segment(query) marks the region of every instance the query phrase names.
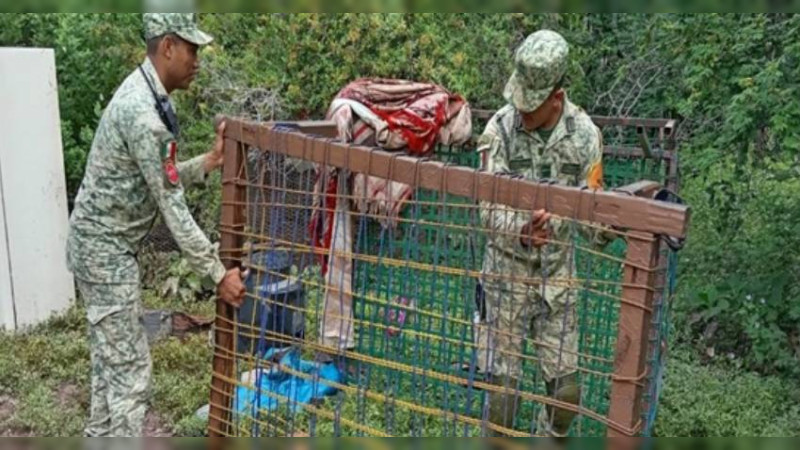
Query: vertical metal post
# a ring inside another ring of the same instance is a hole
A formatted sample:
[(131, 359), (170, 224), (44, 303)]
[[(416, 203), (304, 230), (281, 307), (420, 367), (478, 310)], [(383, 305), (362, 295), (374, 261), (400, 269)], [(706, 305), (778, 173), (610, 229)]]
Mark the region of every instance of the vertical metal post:
[(623, 433), (610, 427), (608, 433), (608, 437), (623, 437), (636, 432), (641, 423), (642, 397), (645, 390), (647, 361), (649, 350), (652, 309), (655, 287), (657, 265), (659, 260), (659, 240), (652, 233), (630, 232), (627, 239), (628, 247), (624, 271), (624, 282), (622, 290), (622, 302), (620, 308), (618, 334), (615, 354), (614, 369), (609, 411), (609, 420), (631, 432)]
[[(231, 419), (230, 415), (234, 385), (230, 382), (235, 378), (234, 369), (235, 338), (233, 323), (235, 316), (233, 308), (220, 299), (217, 300), (214, 330), (215, 346), (211, 392), (208, 431), (210, 437), (221, 437), (229, 435)], [(240, 143), (231, 139), (226, 139), (224, 145), (224, 163), (222, 177), (222, 193), (223, 205), (221, 209), (221, 242), (220, 251), (224, 265), (229, 269), (241, 266), (243, 238), (246, 216), (245, 212), (246, 190), (240, 179), (243, 172), (244, 156)]]

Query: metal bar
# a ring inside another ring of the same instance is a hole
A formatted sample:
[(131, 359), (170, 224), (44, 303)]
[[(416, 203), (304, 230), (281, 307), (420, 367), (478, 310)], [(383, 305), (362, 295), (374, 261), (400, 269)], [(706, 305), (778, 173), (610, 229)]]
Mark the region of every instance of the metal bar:
[[(679, 166), (679, 156), (676, 147), (676, 142), (674, 130), (674, 124), (659, 130), (659, 136), (665, 147), (665, 154), (672, 155), (666, 162), (668, 168), (665, 183), (667, 188), (676, 194), (678, 194), (680, 187)], [(668, 308), (667, 302), (671, 300), (670, 295), (665, 292), (669, 267), (669, 262), (671, 250), (668, 248), (660, 250), (659, 264), (655, 282), (656, 289), (654, 301), (653, 300), (654, 308), (658, 308), (659, 304), (663, 308)], [(649, 352), (651, 358), (658, 346), (666, 345), (666, 342), (662, 342), (656, 339), (651, 340)], [(645, 403), (642, 404), (643, 417), (651, 406), (653, 402), (657, 402), (658, 398), (647, 398)], [(651, 331), (660, 324), (653, 322)], [(651, 392), (651, 386), (647, 385), (645, 392)], [(653, 321), (660, 319), (654, 316)], [(651, 377), (650, 382), (656, 381)], [(645, 426), (652, 425), (645, 422)], [(666, 349), (661, 349), (661, 351), (666, 351)]]
[(673, 128), (670, 128), (665, 140), (667, 153), (669, 153), (674, 156), (668, 161), (668, 176), (666, 185), (668, 189), (675, 193), (679, 193), (680, 187), (679, 162), (679, 156), (676, 150), (676, 142)]
[(267, 125), (278, 127), (287, 127), (295, 129), (305, 134), (312, 135), (316, 135), (329, 138), (338, 138), (338, 130), (334, 121), (285, 121), (277, 122), (266, 122)]
[(646, 158), (651, 159), (653, 158), (653, 152), (649, 140), (646, 133), (646, 129), (641, 126), (637, 126), (636, 131), (641, 147), (642, 151), (643, 151)]
[(651, 323), (651, 311), (654, 295), (653, 289), (656, 279), (656, 275), (653, 270), (643, 270), (642, 267), (655, 268), (658, 264), (660, 239), (649, 233), (630, 232), (627, 238), (628, 247), (624, 272), (624, 286), (622, 290), (622, 298), (626, 301), (620, 305), (619, 320), (612, 385), (609, 409), (609, 418), (611, 422), (627, 429), (628, 433), (621, 433), (609, 427), (608, 437), (623, 437), (638, 434), (641, 423), (642, 394), (645, 390), (647, 378), (647, 362)]
[[(624, 117), (596, 116), (589, 116), (598, 127), (615, 126), (640, 126), (646, 128), (664, 128), (666, 133), (670, 134), (675, 125), (675, 119), (660, 119), (646, 118)], [(483, 120), (488, 120), (495, 114), (496, 110), (476, 109), (472, 109), (472, 117)]]
[[(309, 135), (317, 135), (330, 138), (335, 138), (339, 136), (335, 121), (325, 120), (307, 120), (305, 121), (273, 121), (263, 122), (263, 124), (272, 127), (278, 126), (292, 128)], [(216, 129), (221, 121), (225, 120), (232, 123), (246, 122), (249, 119), (238, 117), (231, 118), (220, 114), (214, 116), (214, 128)]]
[[(668, 252), (661, 248), (659, 250), (658, 269), (655, 276), (654, 285), (655, 289), (652, 304), (652, 311), (655, 311), (660, 304), (665, 300), (663, 296), (666, 278), (666, 268), (668, 264)], [(644, 180), (614, 189), (615, 191), (625, 193), (629, 195), (647, 198), (652, 198), (661, 187), (660, 183), (653, 181)], [(648, 345), (646, 349), (646, 362), (652, 362), (654, 352), (661, 343), (657, 341), (654, 331), (658, 329), (659, 323), (658, 324), (659, 317), (655, 313), (651, 314), (649, 337), (648, 335)], [(643, 381), (645, 384), (642, 390), (642, 397), (639, 401), (641, 405), (641, 416), (643, 421), (645, 420), (646, 412), (654, 399), (648, 397), (651, 387), (649, 384), (652, 380), (652, 373)], [(647, 427), (647, 422), (642, 425)]]
[(306, 136), (298, 132), (275, 130), (264, 124), (231, 120), (226, 130), (226, 136), (251, 146), (274, 152), (375, 176), (435, 191), (441, 190), (443, 184), (449, 194), (507, 205), (520, 210), (542, 209), (547, 207), (555, 215), (612, 226), (681, 238), (686, 236), (690, 213), (689, 206), (654, 201), (606, 191), (595, 191), (518, 179), (503, 175), (487, 173), (464, 167), (447, 166), (439, 162), (420, 160), (414, 157), (387, 152), (373, 148), (346, 144), (334, 141)]
[(672, 129), (675, 125), (675, 119), (669, 119), (640, 118), (632, 117), (620, 117), (598, 116), (590, 116), (593, 122), (599, 127), (614, 126), (634, 126), (652, 129), (661, 129), (659, 128)]
[[(604, 145), (603, 151), (605, 156), (621, 157), (628, 158), (643, 158), (648, 157), (640, 147), (632, 147), (620, 146)], [(651, 152), (655, 158), (669, 161), (675, 158), (675, 153), (672, 151), (662, 151), (656, 150)]]
[[(240, 144), (235, 140), (226, 138), (224, 144), (223, 186), (222, 190), (223, 204), (221, 214), (221, 223), (228, 225), (221, 228), (221, 252), (224, 264), (228, 269), (241, 266), (241, 254), (235, 250), (242, 248), (242, 235), (231, 231), (245, 226), (245, 214), (243, 205), (246, 200), (246, 189), (234, 181), (242, 174), (244, 164), (244, 155)], [(230, 414), (233, 397), (233, 387), (227, 380), (233, 379), (235, 369), (233, 361), (230, 357), (222, 355), (219, 351), (215, 351), (213, 359), (213, 369), (208, 431), (210, 437), (222, 437), (229, 433)], [(226, 350), (233, 354), (235, 343), (234, 332), (232, 324), (235, 319), (233, 307), (218, 298), (216, 304), (216, 318), (214, 327), (215, 341), (217, 346)]]
[(613, 189), (613, 192), (620, 192), (632, 196), (647, 198), (652, 198), (661, 186), (658, 182), (647, 180), (643, 180)]

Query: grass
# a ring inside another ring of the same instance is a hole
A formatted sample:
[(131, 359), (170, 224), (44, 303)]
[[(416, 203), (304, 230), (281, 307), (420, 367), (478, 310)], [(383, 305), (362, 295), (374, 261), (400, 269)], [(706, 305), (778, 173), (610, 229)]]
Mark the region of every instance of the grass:
[[(0, 435), (81, 436), (89, 402), (89, 359), (83, 310), (78, 305), (63, 315), (22, 335), (0, 334)], [(659, 436), (800, 436), (800, 388), (798, 381), (741, 372), (731, 368), (701, 366), (685, 353), (674, 351), (668, 369), (655, 432)], [(153, 345), (154, 377), (152, 408), (162, 426), (181, 436), (194, 436), (203, 434), (205, 424), (193, 416), (197, 408), (207, 403), (212, 353), (206, 334), (202, 333), (181, 341), (172, 337)], [(397, 434), (418, 427), (424, 435), (454, 434), (451, 422), (416, 417), (397, 408), (394, 420)], [(344, 417), (358, 418), (379, 429), (385, 427), (386, 407), (373, 402), (358, 412), (356, 403), (346, 400), (342, 405)], [(191, 305), (175, 305), (176, 309), (187, 310), (195, 314), (211, 315), (212, 307), (210, 301)], [(149, 294), (144, 297), (148, 308), (169, 306), (169, 302)], [(332, 422), (319, 419), (317, 429), (320, 434), (333, 434)]]
[[(735, 368), (701, 365), (688, 354), (677, 349), (668, 361), (665, 386), (655, 432), (659, 436), (800, 436), (800, 387), (795, 380), (761, 376), (742, 372)], [(333, 412), (338, 408), (342, 417), (394, 435), (410, 435), (415, 432), (425, 436), (451, 436), (479, 432), (475, 427), (466, 427), (453, 419), (417, 413), (397, 404), (368, 399), (361, 404), (353, 393), (342, 393), (323, 404), (322, 409)], [(465, 397), (461, 389), (428, 379), (425, 383), (396, 370), (374, 367), (367, 383), (369, 392), (380, 393), (427, 407), (442, 407), (451, 412), (460, 412), (472, 416), (478, 413), (478, 399), (474, 398), (469, 408), (465, 406)], [(386, 359), (403, 362), (424, 360), (429, 367), (438, 360), (431, 355), (421, 357), (384, 347), (359, 344), (359, 354), (377, 354)], [(260, 417), (270, 425), (293, 421), (296, 428), (308, 431), (312, 415), (305, 411), (294, 414), (280, 410)], [(313, 429), (316, 435), (357, 434), (357, 430), (345, 424), (335, 431), (332, 420), (318, 417)], [(315, 313), (320, 293), (312, 289), (308, 294), (307, 338), (313, 338), (318, 318)], [(377, 306), (366, 302), (362, 315), (371, 316)], [(283, 431), (261, 426), (259, 434), (279, 434)], [(244, 425), (241, 433), (249, 433), (248, 425)], [(535, 416), (532, 411), (523, 411), (530, 418)], [(380, 330), (372, 336), (373, 340), (382, 335)], [(378, 293), (370, 292), (370, 296), (377, 297)], [(448, 372), (439, 366), (438, 371)]]
[(764, 377), (754, 373), (744, 373), (732, 368), (713, 366), (701, 366), (685, 354), (678, 352), (668, 363), (667, 376), (655, 432), (659, 436), (731, 436), (792, 437), (800, 435), (800, 383), (795, 379), (785, 379), (777, 377)]
[[(6, 411), (0, 411), (0, 435), (81, 436), (89, 404), (89, 358), (84, 311), (80, 306), (75, 306), (62, 316), (54, 319), (23, 334), (13, 335), (5, 333), (0, 334), (0, 397), (0, 405)], [(208, 401), (212, 352), (206, 332), (188, 337), (185, 341), (172, 338), (157, 342), (151, 348), (154, 364), (154, 374), (151, 403), (154, 425), (182, 435), (196, 435), (203, 432), (205, 425), (194, 419), (194, 412)], [(199, 302), (191, 305), (171, 305), (173, 309), (209, 316), (214, 312), (211, 302)], [(170, 303), (146, 291), (144, 298), (145, 306), (152, 309), (169, 307)]]

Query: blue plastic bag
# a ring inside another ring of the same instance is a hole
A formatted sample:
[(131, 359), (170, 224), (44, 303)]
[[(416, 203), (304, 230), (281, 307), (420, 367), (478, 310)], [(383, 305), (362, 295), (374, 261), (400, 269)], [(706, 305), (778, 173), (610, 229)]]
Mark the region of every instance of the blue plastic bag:
[[(301, 410), (303, 404), (308, 404), (313, 400), (336, 394), (339, 391), (328, 382), (341, 383), (342, 379), (341, 373), (333, 363), (321, 364), (301, 359), (297, 349), (292, 349), (282, 356), (279, 364), (257, 370), (254, 386), (239, 386), (236, 391), (235, 402), (235, 409), (240, 415), (250, 413), (254, 415), (260, 410), (276, 410), (287, 397), (289, 404), (294, 413)], [(310, 375), (304, 378), (288, 373), (286, 369)], [(268, 393), (277, 394), (278, 398), (267, 395)], [(267, 359), (274, 353), (268, 352)]]

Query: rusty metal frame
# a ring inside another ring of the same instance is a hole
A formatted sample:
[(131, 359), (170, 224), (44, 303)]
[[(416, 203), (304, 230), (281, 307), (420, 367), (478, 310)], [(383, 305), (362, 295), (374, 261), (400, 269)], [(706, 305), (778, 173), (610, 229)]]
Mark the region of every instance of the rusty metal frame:
[[(677, 195), (680, 189), (679, 162), (675, 133), (677, 122), (671, 119), (631, 118), (625, 117), (590, 116), (591, 120), (600, 128), (611, 127), (635, 127), (641, 147), (605, 145), (603, 149), (604, 157), (637, 159), (648, 158), (660, 160), (666, 165), (665, 187)], [(658, 266), (654, 281), (655, 297), (647, 302), (654, 307), (670, 301), (670, 298), (663, 298), (669, 255), (664, 246), (650, 249), (659, 255)], [(649, 198), (661, 187), (656, 183), (645, 182), (617, 189), (616, 191)], [(661, 345), (651, 333), (658, 324), (651, 322), (657, 318), (651, 313), (645, 326), (647, 333), (641, 336), (649, 340), (649, 347), (644, 354), (643, 358), (649, 357), (655, 346)], [(652, 380), (639, 380), (640, 389), (634, 392), (640, 410), (647, 406), (642, 394), (648, 386), (646, 383)], [(629, 394), (618, 381), (615, 387), (617, 394), (616, 400), (612, 400), (612, 406), (617, 407), (623, 400), (624, 394)], [(496, 113), (491, 110), (473, 110), (473, 117), (487, 121)], [(659, 149), (653, 151), (652, 144), (646, 136), (654, 129)], [(618, 416), (619, 424), (625, 423), (629, 427), (638, 426), (628, 417)], [(620, 319), (632, 320), (629, 316), (634, 311), (626, 311), (624, 306)], [(617, 357), (621, 358), (625, 348), (617, 348)], [(628, 407), (621, 407), (615, 411), (618, 415), (621, 410), (628, 411)], [(633, 295), (631, 292), (623, 292), (623, 297)], [(620, 336), (625, 332), (621, 328)], [(640, 255), (643, 259), (646, 255)]]
[[(230, 435), (230, 406), (233, 400), (233, 386), (230, 380), (235, 379), (235, 367), (233, 357), (235, 350), (235, 331), (233, 326), (235, 315), (233, 307), (217, 298), (216, 307), (216, 319), (214, 325), (214, 337), (215, 349), (212, 363), (213, 369), (210, 397), (208, 432), (210, 437), (221, 437)], [(244, 186), (236, 182), (245, 170), (244, 155), (241, 143), (226, 136), (224, 143), (224, 163), (222, 177), (222, 198), (229, 201), (222, 205), (220, 227), (224, 230), (221, 234), (221, 257), (226, 269), (241, 267), (243, 241), (242, 232), (246, 224), (245, 211), (241, 206), (246, 200), (246, 190)]]
[(660, 257), (659, 252), (660, 241), (653, 233), (629, 232), (627, 238), (628, 247), (624, 270), (622, 296), (623, 301), (620, 306), (618, 331), (615, 355), (609, 413), (609, 420), (627, 431), (623, 434), (609, 426), (608, 437), (624, 437), (637, 435), (643, 426), (642, 415), (642, 397), (645, 390), (648, 374), (646, 365), (649, 354), (651, 319), (656, 277), (655, 269), (658, 265)]
[[(609, 436), (634, 436), (641, 431), (642, 396), (646, 386), (646, 364), (649, 353), (652, 307), (654, 301), (660, 256), (661, 235), (685, 239), (690, 218), (689, 206), (656, 201), (650, 198), (656, 187), (653, 183), (640, 183), (609, 192), (538, 183), (383, 151), (375, 148), (345, 144), (330, 138), (336, 134), (335, 126), (329, 122), (260, 123), (226, 117), (222, 218), (220, 228), (225, 267), (239, 267), (241, 262), (245, 222), (246, 182), (241, 178), (244, 168), (244, 148), (249, 147), (384, 178), (432, 190), (443, 190), (451, 194), (471, 198), (475, 201), (491, 201), (522, 210), (548, 208), (553, 214), (629, 230), (620, 316), (609, 416)], [(209, 426), (209, 436), (220, 437), (229, 435), (230, 409), (233, 397), (231, 380), (235, 379), (233, 362), (230, 355), (234, 355), (234, 310), (218, 299)]]
[[(419, 170), (418, 188), (441, 191), (442, 178), (446, 177), (447, 193), (480, 201), (493, 201), (522, 210), (549, 208), (555, 215), (622, 228), (642, 231), (685, 239), (690, 211), (686, 206), (659, 202), (608, 191), (597, 191), (517, 179), (505, 175), (478, 172), (470, 168), (451, 166), (435, 161), (420, 161), (415, 157), (384, 151), (376, 148), (342, 143), (335, 140), (306, 135), (299, 130), (277, 129), (267, 124), (228, 118), (226, 137), (255, 148), (265, 142), (274, 144), (268, 150), (274, 153), (367, 174), (411, 185), (415, 184), (415, 171)], [(304, 154), (304, 148), (310, 148), (310, 154)]]

